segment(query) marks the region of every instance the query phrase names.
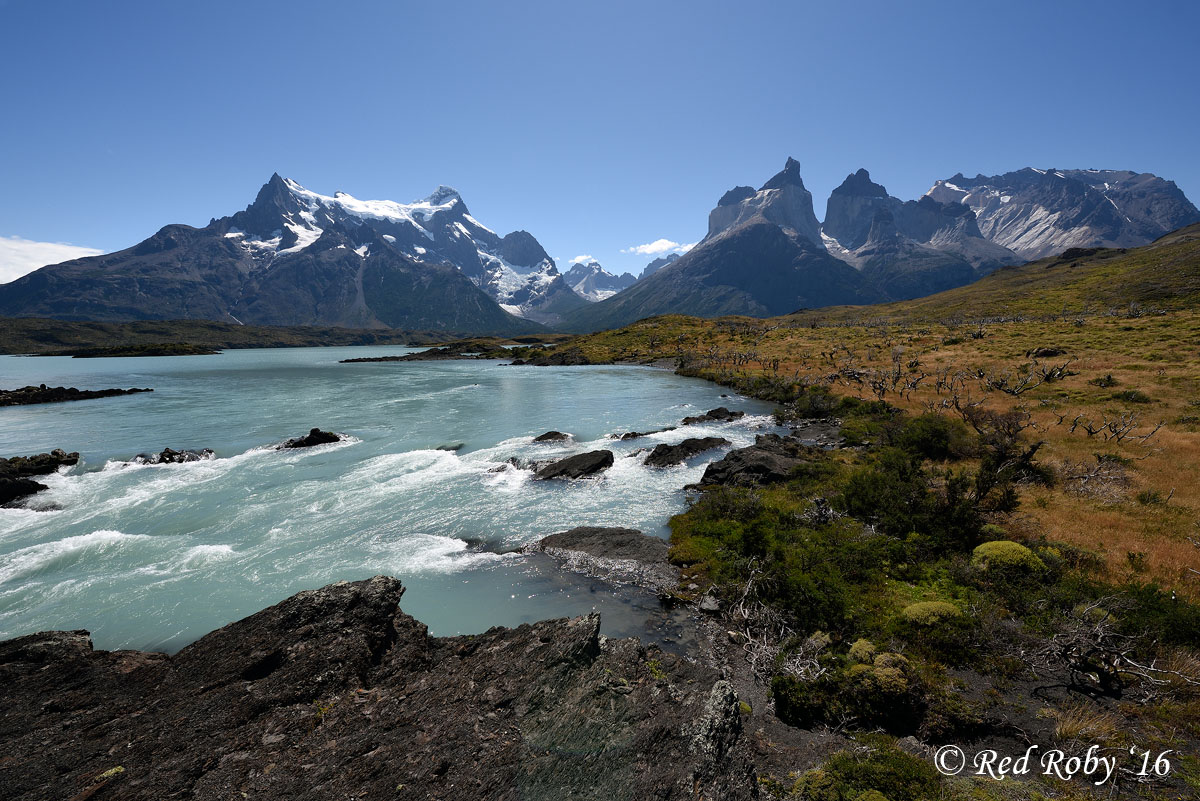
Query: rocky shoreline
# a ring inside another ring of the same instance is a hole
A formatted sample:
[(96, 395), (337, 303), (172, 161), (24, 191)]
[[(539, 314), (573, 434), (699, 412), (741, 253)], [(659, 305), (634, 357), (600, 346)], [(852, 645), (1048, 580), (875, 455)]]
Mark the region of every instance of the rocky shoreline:
[(52, 387), (42, 384), (38, 386), (27, 386), (12, 390), (0, 390), (0, 407), (64, 402), (102, 398), (154, 391), (149, 388), (137, 388), (123, 389), (115, 388), (99, 390), (82, 390), (72, 387)]

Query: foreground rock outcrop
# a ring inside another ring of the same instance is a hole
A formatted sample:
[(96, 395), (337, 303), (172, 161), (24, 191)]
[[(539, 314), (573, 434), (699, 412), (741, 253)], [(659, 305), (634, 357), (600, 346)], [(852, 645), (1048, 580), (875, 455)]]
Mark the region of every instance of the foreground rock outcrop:
[(82, 390), (72, 387), (52, 387), (42, 384), (38, 386), (27, 386), (12, 390), (0, 390), (0, 407), (9, 406), (41, 404), (101, 398), (154, 391), (149, 388)]
[(465, 637), (435, 638), (397, 606), (404, 589), (396, 578), (377, 577), (308, 591), (212, 633), (173, 656), (127, 651), (93, 651), (87, 632), (45, 632), (0, 643), (0, 680), (6, 688), (5, 714), (0, 719), (0, 786), (10, 799), (161, 798), (578, 799), (747, 799), (756, 797), (756, 781), (733, 687), (710, 670), (630, 641), (600, 638), (598, 616), (549, 621)]
[(46, 475), (56, 472), (60, 467), (72, 466), (78, 463), (80, 456), (77, 452), (68, 453), (59, 448), (49, 452), (26, 457), (19, 456), (0, 460), (0, 505), (4, 505), (44, 490), (47, 486), (31, 479), (32, 477)]

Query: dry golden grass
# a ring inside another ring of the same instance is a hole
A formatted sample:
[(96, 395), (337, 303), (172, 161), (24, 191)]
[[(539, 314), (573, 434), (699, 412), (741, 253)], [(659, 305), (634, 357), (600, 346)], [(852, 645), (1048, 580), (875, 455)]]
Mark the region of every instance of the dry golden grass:
[(1114, 746), (1122, 741), (1125, 722), (1123, 718), (1111, 712), (1106, 711), (1093, 702), (1082, 701), (1062, 707), (1048, 710), (1048, 715), (1055, 720), (1055, 738), (1061, 741), (1080, 742), (1105, 746)]
[[(916, 414), (927, 410), (956, 415), (955, 405), (979, 404), (1000, 410), (1023, 409), (1034, 423), (1026, 436), (1044, 443), (1038, 457), (1067, 476), (1073, 467), (1095, 467), (1098, 454), (1108, 457), (1122, 478), (1089, 495), (1068, 480), (1053, 489), (1025, 488), (1018, 529), (1027, 537), (1066, 542), (1097, 553), (1115, 577), (1131, 575), (1152, 579), (1194, 599), (1200, 596), (1200, 531), (1200, 313), (1186, 310), (1140, 317), (1067, 315), (1039, 321), (1017, 320), (982, 324), (884, 323), (817, 325), (809, 318), (703, 320), (674, 316), (653, 318), (619, 330), (586, 336), (573, 341), (594, 359), (643, 360), (680, 357), (708, 377), (766, 376), (780, 381), (826, 385), (839, 394), (882, 400)], [(1067, 375), (1015, 393), (994, 388), (1008, 379), (1010, 390), (1023, 374), (1065, 366)], [(1131, 423), (1129, 432), (1096, 431), (1108, 422), (1119, 428), (1121, 419)], [(1033, 357), (1037, 348), (1061, 348), (1062, 355)]]

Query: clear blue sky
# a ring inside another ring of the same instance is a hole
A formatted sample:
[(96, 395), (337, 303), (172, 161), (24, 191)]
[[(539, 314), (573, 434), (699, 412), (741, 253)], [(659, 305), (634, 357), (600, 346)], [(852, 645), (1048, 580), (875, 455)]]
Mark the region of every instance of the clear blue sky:
[(340, 189), (361, 198), (416, 199), (443, 183), (458, 187), (475, 217), (498, 232), (527, 228), (561, 263), (588, 253), (615, 271), (638, 270), (649, 258), (620, 251), (660, 239), (692, 243), (705, 233), (707, 213), (724, 190), (738, 184), (761, 185), (791, 155), (798, 159), (821, 218), (829, 191), (859, 166), (901, 198), (918, 197), (936, 178), (1035, 167), (1131, 168), (1170, 177), (1200, 203), (1200, 74), (1196, 47), (1200, 8), (1192, 2), (679, 2), (241, 2), (0, 0), (0, 236), (120, 250), (173, 221), (198, 225), (246, 206), (274, 170), (326, 195)]

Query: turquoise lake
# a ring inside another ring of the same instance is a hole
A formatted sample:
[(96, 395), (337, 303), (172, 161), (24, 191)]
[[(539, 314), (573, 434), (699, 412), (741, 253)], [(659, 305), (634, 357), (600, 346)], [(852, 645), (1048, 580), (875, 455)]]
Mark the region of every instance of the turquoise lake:
[[(0, 509), (0, 639), (47, 629), (89, 629), (97, 647), (176, 650), (206, 633), (307, 588), (379, 574), (399, 576), (408, 588), (401, 606), (439, 635), (480, 632), (492, 627), (601, 610), (606, 634), (636, 634), (642, 616), (626, 602), (574, 578), (532, 569), (529, 559), (503, 551), (577, 525), (625, 526), (666, 537), (668, 518), (687, 507), (685, 485), (697, 480), (719, 449), (669, 469), (647, 469), (633, 451), (694, 436), (720, 435), (741, 447), (772, 426), (768, 404), (736, 396), (712, 384), (644, 366), (533, 368), (488, 361), (339, 364), (340, 359), (408, 352), (394, 347), (229, 350), (218, 356), (105, 359), (0, 357), (0, 389), (42, 383), (83, 388), (152, 387), (155, 392), (114, 398), (0, 409), (0, 456), (28, 455), (58, 448), (81, 453), (80, 466), (39, 480), (51, 487), (19, 508)], [(534, 482), (528, 470), (498, 469), (509, 459), (555, 458), (602, 447), (615, 451), (616, 465), (597, 480)], [(608, 439), (608, 434), (677, 425), (682, 417), (722, 404), (748, 413), (732, 423), (696, 425), (624, 443)], [(167, 448), (213, 448), (217, 459), (180, 465), (130, 465), (129, 458)], [(273, 447), (316, 426), (350, 435), (345, 442), (285, 453)], [(567, 443), (535, 444), (531, 438), (553, 428), (574, 435)]]

